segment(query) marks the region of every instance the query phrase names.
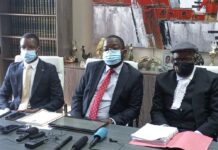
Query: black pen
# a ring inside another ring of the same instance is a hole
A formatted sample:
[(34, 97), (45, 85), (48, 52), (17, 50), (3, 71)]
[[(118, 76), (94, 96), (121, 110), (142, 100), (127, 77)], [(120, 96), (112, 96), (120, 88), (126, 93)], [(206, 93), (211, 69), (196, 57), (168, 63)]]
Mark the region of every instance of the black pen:
[(69, 136), (64, 140), (56, 147), (55, 148), (54, 150), (59, 150), (65, 145), (72, 140), (73, 137), (71, 136)]

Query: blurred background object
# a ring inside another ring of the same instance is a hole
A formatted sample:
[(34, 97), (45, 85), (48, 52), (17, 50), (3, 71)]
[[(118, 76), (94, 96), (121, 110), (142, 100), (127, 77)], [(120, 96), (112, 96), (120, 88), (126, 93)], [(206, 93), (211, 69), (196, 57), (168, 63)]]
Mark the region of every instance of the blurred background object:
[(92, 56), (91, 52), (87, 53), (86, 54), (85, 47), (83, 44), (81, 50), (82, 52), (82, 57), (85, 61), (87, 58), (91, 58)]
[(215, 65), (214, 60), (216, 56), (216, 52), (217, 44), (216, 42), (212, 42), (211, 47), (212, 49), (209, 53), (209, 57), (210, 55), (211, 61), (210, 66), (214, 66)]
[(103, 52), (103, 47), (105, 39), (106, 38), (101, 38), (97, 45), (95, 52), (96, 50), (96, 57), (98, 58), (102, 58)]
[(77, 47), (77, 43), (78, 42), (74, 41), (72, 43), (72, 49), (69, 50), (69, 56), (65, 56), (64, 58), (64, 62), (67, 63), (77, 63), (78, 62), (78, 58), (76, 57)]

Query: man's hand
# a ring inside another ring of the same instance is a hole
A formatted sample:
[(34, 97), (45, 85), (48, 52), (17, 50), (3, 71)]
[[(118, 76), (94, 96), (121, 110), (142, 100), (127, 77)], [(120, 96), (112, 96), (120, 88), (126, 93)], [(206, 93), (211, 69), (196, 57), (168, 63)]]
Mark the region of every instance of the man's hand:
[(108, 124), (116, 124), (116, 122), (114, 122), (112, 118), (107, 118), (109, 119), (100, 120), (107, 123)]
[(19, 110), (17, 111), (28, 113), (34, 113), (40, 110), (39, 108), (34, 108), (36, 109), (31, 109)]
[(105, 122), (109, 124), (113, 124), (113, 121), (111, 119), (107, 119)]

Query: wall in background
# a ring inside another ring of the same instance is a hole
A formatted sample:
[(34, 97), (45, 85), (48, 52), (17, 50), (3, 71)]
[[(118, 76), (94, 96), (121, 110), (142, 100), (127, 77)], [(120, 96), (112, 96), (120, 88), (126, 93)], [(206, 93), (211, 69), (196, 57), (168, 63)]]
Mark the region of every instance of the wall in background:
[(82, 45), (85, 45), (85, 48), (86, 50), (91, 52), (92, 50), (93, 45), (92, 44), (92, 23), (93, 25), (92, 13), (93, 9), (92, 8), (92, 0), (73, 0), (73, 41), (75, 42), (76, 40), (77, 44), (77, 49), (78, 47), (77, 55), (80, 56), (79, 58), (81, 61), (81, 49)]
[[(73, 0), (73, 38), (74, 42), (76, 39), (77, 43), (77, 46), (78, 50), (77, 54), (80, 61), (81, 59), (81, 50), (80, 50), (82, 45), (85, 45), (85, 50), (86, 48), (87, 52), (93, 52), (91, 53), (95, 54), (95, 47), (97, 47), (91, 43), (93, 43), (92, 39), (93, 33), (93, 20), (92, 11), (93, 13), (92, 6), (92, 0)], [(162, 59), (162, 51), (164, 50), (155, 49), (155, 50), (148, 48), (134, 48), (134, 55), (135, 59), (138, 59), (143, 56), (147, 56), (152, 57), (154, 56), (160, 59)], [(205, 63), (205, 65), (209, 65), (210, 63), (210, 58), (208, 54), (209, 53), (201, 53), (204, 59)], [(218, 55), (217, 58), (215, 60), (215, 64), (218, 65)]]

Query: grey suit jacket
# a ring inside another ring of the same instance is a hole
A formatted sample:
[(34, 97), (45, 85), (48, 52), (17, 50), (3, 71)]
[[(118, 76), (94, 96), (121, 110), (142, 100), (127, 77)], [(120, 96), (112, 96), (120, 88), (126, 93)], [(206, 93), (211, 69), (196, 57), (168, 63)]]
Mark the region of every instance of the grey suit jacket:
[[(131, 121), (139, 115), (141, 105), (143, 96), (143, 77), (141, 73), (137, 70), (128, 64), (124, 63), (118, 78), (117, 84), (115, 88), (109, 112), (109, 116), (115, 120), (117, 124), (124, 125)], [(84, 74), (81, 79), (79, 87), (77, 88), (73, 97), (72, 98), (72, 108), (71, 115), (75, 117), (84, 118), (87, 111), (91, 101), (96, 91), (99, 81), (106, 66), (104, 62), (100, 61), (101, 62), (95, 62), (89, 63)]]
[[(31, 108), (41, 108), (46, 109), (50, 111), (55, 111), (62, 107), (64, 102), (63, 93), (63, 92), (57, 72), (55, 66), (51, 64), (45, 62), (39, 59), (38, 65), (37, 66), (33, 84), (32, 88), (32, 92), (30, 97), (30, 101)], [(10, 64), (10, 65), (5, 76), (4, 82), (3, 83), (0, 89), (0, 106), (1, 108), (8, 107), (13, 110), (19, 109), (18, 108), (21, 101), (22, 93), (22, 83), (23, 69), (24, 65), (23, 62), (17, 62)], [(12, 101), (11, 98), (13, 94), (14, 99)]]

